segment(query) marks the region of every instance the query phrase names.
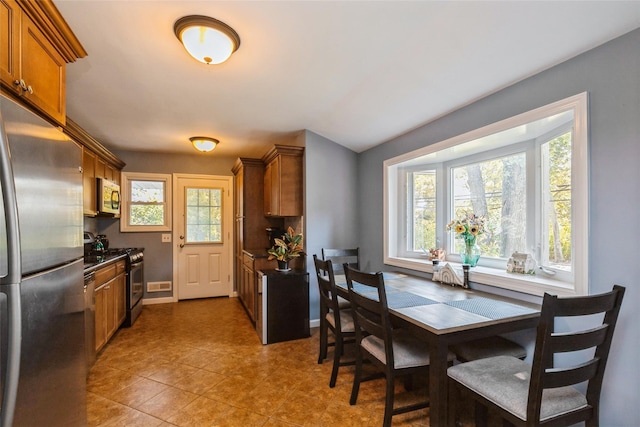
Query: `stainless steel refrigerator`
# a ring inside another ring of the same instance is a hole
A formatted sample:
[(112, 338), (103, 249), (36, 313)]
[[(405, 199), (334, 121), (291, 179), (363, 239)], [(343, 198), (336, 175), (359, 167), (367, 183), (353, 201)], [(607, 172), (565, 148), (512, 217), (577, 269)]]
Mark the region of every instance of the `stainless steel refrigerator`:
[(0, 129), (1, 203), (0, 210), (0, 336), (1, 426), (86, 426), (86, 369), (84, 344), (83, 235), (81, 148), (69, 139), (57, 128), (0, 94)]

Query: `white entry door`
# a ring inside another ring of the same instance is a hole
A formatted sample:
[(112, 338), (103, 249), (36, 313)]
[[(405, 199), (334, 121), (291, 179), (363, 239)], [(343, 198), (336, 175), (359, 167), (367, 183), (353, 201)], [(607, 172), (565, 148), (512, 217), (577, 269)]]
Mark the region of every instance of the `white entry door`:
[(230, 296), (232, 292), (232, 221), (232, 214), (231, 177), (174, 174), (176, 207), (175, 224), (173, 236), (174, 248), (174, 260), (177, 268), (178, 300), (221, 296)]

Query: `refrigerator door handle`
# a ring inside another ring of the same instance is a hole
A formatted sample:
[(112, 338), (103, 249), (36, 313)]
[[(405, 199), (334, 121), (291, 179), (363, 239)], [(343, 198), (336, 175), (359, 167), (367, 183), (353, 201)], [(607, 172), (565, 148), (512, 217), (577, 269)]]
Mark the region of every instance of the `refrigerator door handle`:
[(7, 296), (7, 357), (6, 364), (2, 367), (7, 370), (1, 374), (5, 380), (4, 385), (2, 406), (0, 416), (0, 427), (8, 427), (12, 425), (15, 409), (20, 367), (21, 349), (21, 334), (22, 326), (20, 296), (20, 282), (22, 272), (17, 200), (7, 136), (0, 111), (0, 188), (2, 192), (6, 227), (7, 251), (7, 276), (0, 279), (0, 291)]
[(18, 284), (1, 287), (0, 293), (7, 295), (7, 305), (8, 309), (7, 318), (7, 360), (3, 367), (6, 371), (2, 373), (5, 380), (3, 394), (2, 406), (0, 416), (0, 427), (11, 427), (13, 424), (13, 419), (15, 411), (19, 378), (21, 353), (22, 329), (21, 321), (20, 286)]

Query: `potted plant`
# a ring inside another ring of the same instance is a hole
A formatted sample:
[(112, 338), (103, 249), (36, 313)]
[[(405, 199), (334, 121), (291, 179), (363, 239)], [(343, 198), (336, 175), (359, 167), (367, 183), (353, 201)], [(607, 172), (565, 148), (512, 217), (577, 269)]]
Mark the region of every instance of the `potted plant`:
[(278, 260), (278, 271), (286, 271), (290, 270), (288, 263), (291, 259), (299, 257), (303, 254), (303, 234), (294, 234), (295, 232), (292, 227), (289, 227), (286, 233), (280, 238), (275, 238), (274, 241), (275, 242), (274, 246), (267, 250), (268, 255), (268, 260)]

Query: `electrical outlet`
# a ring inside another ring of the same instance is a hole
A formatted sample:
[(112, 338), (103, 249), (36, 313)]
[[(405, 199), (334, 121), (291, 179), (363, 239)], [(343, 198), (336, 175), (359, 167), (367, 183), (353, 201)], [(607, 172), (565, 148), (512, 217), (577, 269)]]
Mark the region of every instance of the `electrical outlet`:
[(162, 235), (162, 242), (171, 242), (171, 234), (167, 233), (163, 234)]

